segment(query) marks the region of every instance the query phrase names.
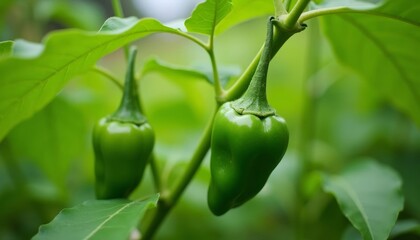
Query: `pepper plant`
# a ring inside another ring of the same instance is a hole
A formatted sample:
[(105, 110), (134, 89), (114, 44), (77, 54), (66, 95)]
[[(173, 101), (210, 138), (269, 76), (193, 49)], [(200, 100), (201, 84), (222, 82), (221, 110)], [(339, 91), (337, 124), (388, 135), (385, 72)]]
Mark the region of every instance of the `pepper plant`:
[[(0, 238), (10, 239), (194, 239), (412, 239), (420, 236), (419, 179), (420, 105), (420, 0), (206, 0), (198, 4), (185, 20), (165, 23), (150, 17), (126, 16), (119, 0), (112, 0), (113, 15), (96, 28), (91, 24), (101, 18), (95, 8), (101, 7), (82, 1), (32, 1), (26, 5), (20, 1), (7, 0), (0, 5), (2, 38), (20, 26), (32, 23), (44, 35), (40, 44), (29, 40), (35, 35), (16, 34), (17, 40), (4, 39), (0, 44), (0, 207)], [(20, 8), (31, 14), (20, 24), (7, 22)], [(51, 31), (38, 20), (58, 22), (70, 28)], [(90, 8), (92, 15), (76, 14)]]

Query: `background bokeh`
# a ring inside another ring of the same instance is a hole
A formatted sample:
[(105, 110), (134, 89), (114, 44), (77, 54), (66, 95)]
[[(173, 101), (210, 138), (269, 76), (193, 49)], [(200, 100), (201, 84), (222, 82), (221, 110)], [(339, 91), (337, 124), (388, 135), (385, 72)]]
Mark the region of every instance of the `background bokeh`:
[[(207, 208), (206, 197), (209, 178), (209, 162), (208, 156), (178, 205), (169, 216), (158, 233), (155, 239), (294, 239), (297, 232), (304, 232), (307, 239), (352, 239), (353, 230), (332, 196), (323, 192), (320, 186), (320, 171), (336, 172), (352, 161), (369, 158), (375, 159), (396, 169), (404, 180), (405, 209), (400, 215), (401, 219), (420, 219), (420, 158), (420, 128), (393, 106), (370, 85), (352, 71), (341, 66), (335, 59), (321, 31), (321, 22), (309, 21), (307, 30), (294, 36), (281, 50), (270, 65), (267, 94), (271, 105), (287, 120), (290, 132), (290, 146), (283, 160), (273, 173), (264, 189), (255, 199), (221, 217), (214, 217)], [(40, 225), (49, 222), (62, 208), (73, 206), (94, 197), (93, 154), (90, 141), (91, 128), (98, 119), (113, 112), (119, 104), (120, 90), (111, 82), (94, 72), (89, 72), (74, 78), (48, 107), (13, 129), (0, 144), (0, 240), (28, 239), (36, 233)], [(213, 88), (205, 80), (166, 78), (154, 72), (141, 77), (140, 94), (145, 113), (157, 134), (156, 156), (161, 166), (165, 185), (169, 187), (179, 179), (215, 106)], [(31, 0), (1, 0), (0, 8), (0, 41), (22, 38), (39, 43), (48, 32), (66, 28), (75, 28), (96, 31), (112, 13), (111, 1)], [(216, 37), (216, 57), (219, 65), (243, 70), (254, 57), (264, 40), (265, 32), (265, 17), (240, 24)], [(156, 34), (133, 43), (139, 47), (138, 70), (152, 56), (177, 65), (210, 69), (210, 60), (204, 51), (185, 39), (165, 34)], [(164, 22), (187, 18), (199, 0), (121, 1), (127, 16), (154, 17)], [(98, 62), (122, 80), (124, 74), (125, 61), (122, 51), (117, 51)], [(150, 173), (147, 171), (144, 181), (131, 198), (138, 198), (154, 193)], [(415, 236), (407, 235), (396, 239), (416, 239)], [(309, 161), (309, 169), (303, 167), (303, 161)]]

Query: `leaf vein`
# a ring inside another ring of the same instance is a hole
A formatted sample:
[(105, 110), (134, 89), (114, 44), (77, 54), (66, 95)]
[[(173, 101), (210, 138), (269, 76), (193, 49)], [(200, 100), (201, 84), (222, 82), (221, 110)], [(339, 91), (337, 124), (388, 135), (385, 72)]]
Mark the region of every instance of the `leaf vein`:
[(337, 183), (339, 183), (347, 192), (349, 196), (354, 203), (360, 211), (360, 213), (368, 229), (371, 239), (374, 239), (373, 232), (368, 220), (368, 218), (365, 212), (365, 210), (362, 203), (360, 202), (358, 196), (357, 198), (357, 193), (353, 191), (352, 187), (344, 180), (340, 178), (337, 178)]
[(342, 15), (340, 17), (352, 24), (370, 40), (374, 43), (377, 47), (385, 56), (391, 63), (399, 74), (403, 80), (407, 85), (410, 92), (411, 92), (418, 102), (420, 102), (420, 95), (414, 90), (416, 89), (414, 84), (410, 79), (404, 69), (399, 63), (397, 58), (389, 51), (383, 43), (361, 24), (356, 21), (351, 17), (350, 16)]
[(107, 218), (92, 231), (89, 235), (84, 238), (86, 240), (90, 238), (101, 229), (101, 227), (105, 225), (108, 222), (114, 217), (125, 209), (137, 202), (132, 202), (125, 205), (124, 205), (114, 213), (112, 214)]

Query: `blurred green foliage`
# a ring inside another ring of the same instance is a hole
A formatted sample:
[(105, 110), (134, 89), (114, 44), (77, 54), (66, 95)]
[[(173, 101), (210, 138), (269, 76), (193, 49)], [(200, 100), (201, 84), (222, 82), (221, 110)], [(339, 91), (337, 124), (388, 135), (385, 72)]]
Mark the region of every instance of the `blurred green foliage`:
[(75, 0), (77, 1), (63, 0), (4, 0), (0, 5), (0, 14), (2, 17), (0, 20), (0, 40), (7, 40), (21, 38), (32, 41), (40, 41), (46, 32), (56, 29), (65, 28), (77, 28), (89, 30), (96, 30), (101, 26), (105, 17), (103, 9), (98, 3), (92, 0), (87, 1)]
[[(348, 220), (344, 217), (332, 196), (322, 191), (319, 171), (337, 172), (353, 160), (362, 157), (371, 157), (396, 169), (402, 178), (406, 206), (399, 219), (420, 219), (420, 192), (418, 188), (420, 181), (420, 129), (407, 116), (391, 106), (388, 100), (375, 92), (373, 87), (360, 79), (354, 72), (340, 66), (334, 58), (324, 36), (319, 36), (317, 67), (312, 73), (310, 63), (304, 60), (308, 53), (311, 31), (318, 31), (316, 22), (309, 21), (308, 30), (295, 36), (283, 47), (270, 66), (268, 81), (268, 98), (272, 106), (287, 120), (290, 131), (290, 146), (285, 157), (272, 175), (263, 191), (252, 201), (222, 217), (213, 217), (206, 206), (207, 187), (210, 175), (208, 158), (204, 163), (179, 203), (163, 225), (155, 239), (295, 239), (297, 233), (308, 239), (354, 239)], [(28, 239), (37, 232), (39, 225), (49, 222), (61, 209), (94, 198), (93, 185), (93, 154), (90, 141), (91, 128), (98, 119), (114, 111), (118, 105), (121, 92), (113, 83), (92, 71), (73, 79), (53, 102), (30, 119), (17, 126), (0, 144), (0, 239)], [(200, 134), (215, 108), (213, 88), (208, 82), (189, 79), (170, 78), (152, 72), (140, 80), (142, 102), (145, 113), (156, 132), (156, 156), (161, 168), (165, 187), (176, 182), (197, 143)], [(92, 1), (49, 0), (27, 1), (7, 0), (0, 3), (0, 25), (0, 40), (20, 38), (37, 41), (48, 31), (62, 27), (71, 27), (94, 30), (99, 28), (106, 13), (99, 4)], [(257, 52), (265, 37), (264, 19), (256, 19), (237, 26), (216, 38), (216, 56), (220, 65), (245, 68)], [(193, 44), (177, 37), (160, 34), (151, 36), (137, 42), (140, 54), (138, 68), (151, 57), (157, 56), (167, 62), (185, 66), (210, 65), (207, 54)], [(101, 59), (100, 64), (122, 79), (125, 65), (122, 50)], [(151, 176), (147, 171), (145, 181), (131, 198), (138, 198), (154, 192)], [(394, 239), (414, 239), (414, 234), (407, 234)], [(302, 161), (309, 161), (309, 169), (303, 167)]]

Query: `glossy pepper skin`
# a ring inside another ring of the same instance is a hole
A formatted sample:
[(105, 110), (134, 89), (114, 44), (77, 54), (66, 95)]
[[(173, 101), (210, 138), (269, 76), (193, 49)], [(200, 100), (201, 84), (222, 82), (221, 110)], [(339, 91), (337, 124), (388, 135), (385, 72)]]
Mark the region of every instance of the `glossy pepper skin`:
[(93, 141), (95, 152), (96, 195), (98, 199), (127, 198), (132, 191), (136, 188), (141, 180), (154, 144), (154, 133), (150, 125), (147, 122), (139, 126), (135, 124), (109, 120), (104, 118), (95, 126), (93, 135), (94, 135)]
[(288, 143), (288, 131), (286, 123), (284, 119), (275, 115), (261, 119), (257, 116), (250, 114), (239, 115), (231, 106), (231, 102), (226, 102), (220, 109), (215, 117), (211, 143), (211, 181), (208, 193), (208, 203), (211, 211), (216, 215), (222, 215), (230, 209), (241, 205), (256, 195), (262, 189), (271, 173), (278, 164), (285, 153)]
[(129, 62), (124, 89), (123, 97), (120, 106), (117, 111), (113, 114), (100, 120), (95, 126), (93, 132), (93, 145), (95, 156), (95, 175), (96, 179), (95, 188), (97, 199), (127, 198), (140, 182), (152, 151), (154, 144), (154, 132), (150, 125), (140, 111), (140, 106), (138, 98), (137, 89), (134, 78), (134, 64), (136, 53), (136, 49), (130, 52)]
[(208, 191), (208, 205), (213, 214), (217, 216), (223, 215), (232, 208), (240, 206), (255, 196), (264, 186), (270, 175), (282, 158), (287, 148), (289, 135), (285, 119), (275, 114), (274, 110), (269, 105), (266, 98), (266, 78), (270, 56), (270, 51), (273, 31), (271, 18), (268, 23), (267, 38), (262, 56), (248, 88), (242, 97), (234, 101), (224, 103), (219, 109), (214, 120), (211, 143), (211, 159), (210, 163), (211, 179)]

